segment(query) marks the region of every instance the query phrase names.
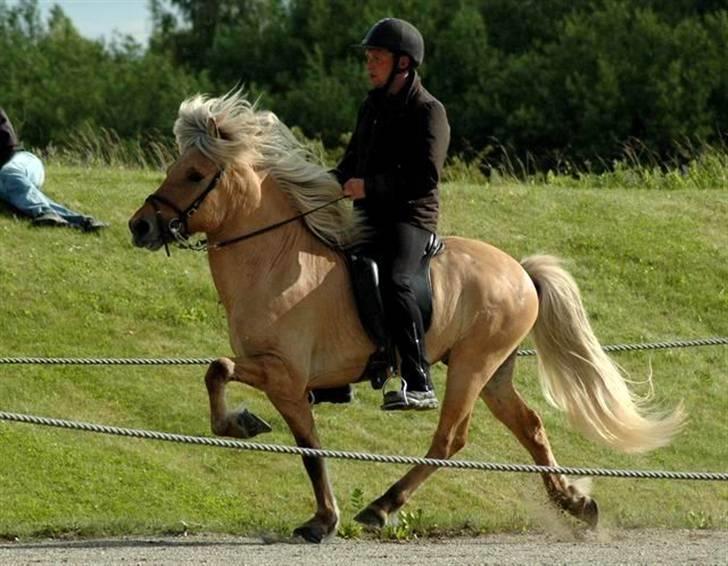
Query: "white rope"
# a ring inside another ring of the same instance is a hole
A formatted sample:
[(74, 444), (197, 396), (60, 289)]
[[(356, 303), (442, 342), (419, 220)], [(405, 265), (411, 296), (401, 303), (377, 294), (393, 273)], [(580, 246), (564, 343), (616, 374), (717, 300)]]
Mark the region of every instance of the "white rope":
[(89, 423), (79, 422), (0, 411), (0, 420), (55, 427), (113, 435), (181, 443), (275, 453), (383, 463), (432, 466), (446, 468), (500, 472), (539, 473), (562, 474), (574, 476), (611, 477), (626, 478), (716, 481), (728, 481), (728, 473), (663, 471), (655, 470), (629, 470), (551, 466), (541, 466), (526, 464), (509, 464), (454, 460), (435, 459), (406, 456), (370, 454), (369, 453), (307, 448), (244, 441), (185, 435), (125, 428)]
[[(85, 357), (79, 358), (51, 357), (0, 357), (0, 365), (16, 364), (61, 365), (209, 365), (217, 358), (89, 358)], [(711, 337), (700, 339), (669, 341), (650, 343), (618, 344), (607, 345), (603, 346), (605, 352), (619, 352), (681, 348), (700, 346), (728, 345), (728, 337)], [(518, 351), (518, 356), (536, 356), (536, 351), (531, 349), (526, 349)]]

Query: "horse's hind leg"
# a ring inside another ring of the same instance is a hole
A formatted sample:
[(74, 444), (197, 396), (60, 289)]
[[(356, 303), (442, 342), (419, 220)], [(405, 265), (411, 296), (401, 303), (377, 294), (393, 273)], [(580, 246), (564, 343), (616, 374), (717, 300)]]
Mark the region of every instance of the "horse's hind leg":
[[(462, 363), (455, 363), (452, 355), (448, 373), (447, 385), (437, 428), (426, 457), (437, 459), (448, 459), (460, 450), (466, 443), (469, 425), (474, 405), (487, 377), (492, 373), (493, 368), (488, 369), (487, 363), (474, 367), (467, 367)], [(414, 492), (437, 468), (432, 466), (416, 465), (382, 495), (371, 503), (355, 517), (357, 521), (369, 527), (380, 528), (386, 524), (389, 515), (396, 512), (404, 505)]]
[[(511, 430), (520, 442), (529, 452), (537, 465), (557, 466), (542, 422), (538, 414), (527, 406), (513, 386), (512, 379), (515, 366), (516, 356), (515, 351), (498, 370), (482, 391), (481, 396), (494, 415)], [(596, 502), (587, 495), (583, 494), (562, 475), (556, 474), (541, 474), (550, 499), (559, 507), (592, 526), (596, 526), (598, 519), (598, 508)]]
[[(380, 528), (385, 526), (390, 515), (398, 511), (407, 502), (414, 492), (437, 468), (432, 466), (416, 465), (394, 484), (381, 496), (372, 502), (364, 509), (355, 516), (355, 520), (368, 527)], [(461, 415), (461, 419), (456, 425), (454, 420), (447, 424), (439, 426), (430, 448), (425, 457), (439, 459), (448, 459), (460, 450), (466, 443), (471, 414)]]

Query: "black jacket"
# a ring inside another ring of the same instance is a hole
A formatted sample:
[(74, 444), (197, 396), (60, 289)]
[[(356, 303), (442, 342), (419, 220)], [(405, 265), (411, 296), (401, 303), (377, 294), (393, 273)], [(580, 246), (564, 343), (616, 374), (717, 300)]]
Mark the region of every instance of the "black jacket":
[(12, 125), (4, 110), (0, 107), (0, 167), (2, 167), (12, 156), (18, 144), (18, 140), (16, 134)]
[(439, 205), (438, 185), (450, 139), (450, 130), (444, 106), (423, 87), (417, 74), (413, 72), (409, 81), (399, 93), (390, 97), (381, 89), (372, 90), (360, 108), (355, 130), (342, 160), (333, 172), (342, 185), (352, 177), (365, 179), (365, 198), (355, 201), (355, 206), (364, 210), (369, 221), (375, 228), (385, 228), (396, 222), (405, 222), (435, 232), (437, 228)]

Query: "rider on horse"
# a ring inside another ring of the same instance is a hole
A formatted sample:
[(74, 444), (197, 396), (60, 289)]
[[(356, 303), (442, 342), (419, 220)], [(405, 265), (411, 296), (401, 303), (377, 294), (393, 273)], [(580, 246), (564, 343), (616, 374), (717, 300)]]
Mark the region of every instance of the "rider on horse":
[(439, 201), (438, 186), (450, 139), (450, 130), (444, 106), (423, 87), (415, 69), (423, 62), (425, 48), (422, 34), (411, 24), (400, 19), (388, 18), (375, 23), (360, 43), (366, 54), (366, 68), (372, 89), (360, 108), (355, 129), (344, 156), (333, 172), (341, 184), (345, 195), (355, 200), (355, 205), (363, 214), (374, 235), (368, 251), (376, 257), (380, 265), (383, 297), (392, 336), (401, 360), (400, 371), (403, 382), (401, 390), (386, 392), (382, 409), (389, 410), (437, 408), (438, 402), (433, 389), (425, 347), (423, 318), (416, 301), (412, 280), (432, 235), (437, 229)]

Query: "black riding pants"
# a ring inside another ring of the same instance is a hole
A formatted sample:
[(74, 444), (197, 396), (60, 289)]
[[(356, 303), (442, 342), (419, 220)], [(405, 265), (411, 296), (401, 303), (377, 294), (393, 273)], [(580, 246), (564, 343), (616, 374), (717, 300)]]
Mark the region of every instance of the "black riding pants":
[(381, 286), (386, 315), (391, 334), (401, 358), (401, 375), (410, 390), (424, 391), (432, 388), (429, 371), (429, 362), (426, 355), (424, 338), (425, 334), (421, 312), (418, 306), (412, 284), (414, 274), (419, 270), (431, 233), (424, 229), (405, 223), (397, 223), (390, 227), (378, 231), (377, 246), (381, 269)]

